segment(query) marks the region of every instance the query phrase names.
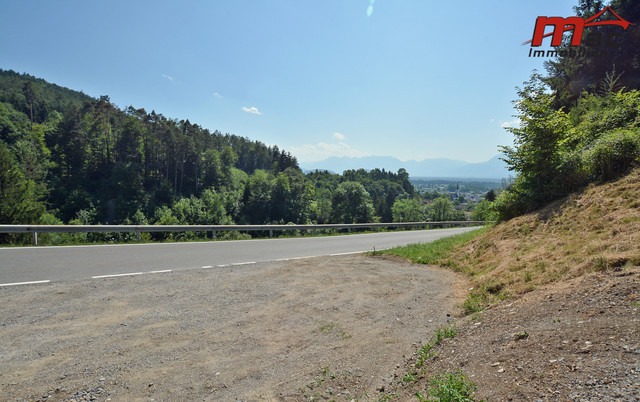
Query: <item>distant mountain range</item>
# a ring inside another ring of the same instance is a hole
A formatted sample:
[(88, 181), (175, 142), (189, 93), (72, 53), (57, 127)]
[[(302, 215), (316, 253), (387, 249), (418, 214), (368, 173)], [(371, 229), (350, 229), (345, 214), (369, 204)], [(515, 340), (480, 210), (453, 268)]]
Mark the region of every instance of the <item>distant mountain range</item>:
[(372, 156), (355, 158), (347, 157), (331, 157), (321, 161), (305, 164), (301, 162), (301, 168), (306, 171), (321, 170), (327, 170), (332, 172), (341, 173), (345, 170), (362, 168), (368, 170), (378, 168), (396, 172), (401, 168), (405, 168), (412, 178), (420, 177), (498, 179), (506, 178), (510, 174), (505, 163), (497, 155), (487, 161), (479, 163), (471, 163), (459, 160), (442, 158), (426, 159), (419, 161), (411, 160), (403, 162), (396, 158), (388, 156)]

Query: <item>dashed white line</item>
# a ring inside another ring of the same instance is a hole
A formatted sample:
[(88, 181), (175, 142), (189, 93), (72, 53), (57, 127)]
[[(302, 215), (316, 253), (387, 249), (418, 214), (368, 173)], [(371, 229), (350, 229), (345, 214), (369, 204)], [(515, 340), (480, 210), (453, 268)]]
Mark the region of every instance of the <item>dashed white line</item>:
[(93, 276), (92, 279), (96, 279), (109, 278), (118, 277), (131, 276), (142, 275), (145, 273), (143, 272), (133, 272), (135, 273), (131, 273), (115, 274), (107, 275)]
[(51, 281), (49, 280), (39, 280), (41, 281), (36, 281), (20, 282), (12, 283), (0, 284), (0, 287), (15, 286), (23, 285), (38, 284), (48, 283)]
[(340, 253), (330, 254), (330, 256), (339, 256), (343, 255), (358, 254), (366, 252), (367, 251), (357, 251), (353, 252), (348, 252)]
[(171, 270), (155, 270), (157, 271), (141, 272), (125, 273), (119, 274), (101, 275), (97, 276), (93, 276), (92, 279), (96, 279), (111, 278), (118, 277), (133, 276), (149, 274), (153, 274), (168, 273), (173, 271)]
[[(105, 275), (93, 276), (92, 279), (98, 279), (119, 277), (132, 276), (142, 275), (147, 274), (152, 274), (165, 273), (172, 272), (172, 270), (157, 270), (159, 271), (139, 272)], [(240, 266), (245, 265), (256, 264), (256, 261), (250, 261), (248, 262), (233, 263), (227, 264), (221, 264), (215, 266), (219, 267)], [(319, 257), (317, 254), (313, 256), (308, 256), (285, 258), (277, 259), (274, 261), (284, 261), (304, 259)], [(354, 252), (348, 252), (342, 253), (330, 254), (330, 256), (337, 256), (353, 254), (359, 254), (367, 251), (356, 251)], [(45, 283), (50, 281), (36, 281), (38, 282), (33, 282), (17, 283), (20, 284)], [(214, 268), (210, 265), (205, 265), (200, 268), (205, 269)], [(6, 284), (4, 285), (0, 284), (0, 286), (10, 286), (15, 284)]]
[(319, 255), (314, 255), (312, 256), (307, 256), (297, 257), (285, 258), (277, 259), (274, 261), (285, 261), (296, 260), (313, 258), (320, 257)]

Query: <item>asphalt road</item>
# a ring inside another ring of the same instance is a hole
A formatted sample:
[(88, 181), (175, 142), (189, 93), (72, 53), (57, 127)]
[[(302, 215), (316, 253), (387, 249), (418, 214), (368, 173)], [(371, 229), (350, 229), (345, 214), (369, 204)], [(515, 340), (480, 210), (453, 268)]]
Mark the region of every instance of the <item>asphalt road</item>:
[(92, 279), (105, 279), (110, 276), (156, 274), (193, 269), (214, 269), (221, 266), (253, 264), (263, 262), (316, 256), (344, 254), (378, 250), (414, 243), (428, 242), (444, 237), (476, 229), (472, 228), (459, 228), (320, 237), (186, 243), (175, 243), (41, 247), (0, 248), (0, 286), (28, 282), (71, 281)]

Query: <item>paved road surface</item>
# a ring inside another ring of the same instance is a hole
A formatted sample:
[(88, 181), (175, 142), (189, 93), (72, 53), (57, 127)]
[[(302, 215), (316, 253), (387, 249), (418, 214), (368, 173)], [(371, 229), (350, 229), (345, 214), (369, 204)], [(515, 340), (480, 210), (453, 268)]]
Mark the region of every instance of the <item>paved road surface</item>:
[(343, 254), (385, 249), (406, 244), (431, 241), (477, 228), (454, 228), (447, 229), (393, 232), (342, 236), (212, 242), (77, 246), (0, 248), (0, 285), (37, 281), (70, 281), (126, 274), (147, 274), (192, 269), (213, 268), (235, 264), (239, 265), (314, 256)]

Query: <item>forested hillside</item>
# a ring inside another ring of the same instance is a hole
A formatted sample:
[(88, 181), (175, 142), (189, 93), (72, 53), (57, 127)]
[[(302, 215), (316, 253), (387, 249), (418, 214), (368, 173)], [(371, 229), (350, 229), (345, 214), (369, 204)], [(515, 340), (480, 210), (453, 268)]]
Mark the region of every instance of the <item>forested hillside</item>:
[[(636, 23), (621, 33), (607, 26), (589, 27), (591, 38), (599, 38), (615, 34), (618, 41), (615, 46), (603, 47), (603, 42), (585, 40), (583, 47), (588, 50), (600, 50), (599, 53), (583, 52), (577, 55), (560, 54), (557, 58), (546, 63), (547, 76), (534, 72), (522, 88), (518, 88), (518, 98), (514, 103), (520, 127), (507, 128), (515, 137), (515, 146), (502, 146), (503, 158), (511, 170), (517, 173), (517, 177), (492, 205), (502, 219), (508, 219), (533, 211), (583, 188), (591, 183), (600, 183), (615, 179), (627, 173), (640, 164), (640, 69), (638, 65), (640, 29)], [(636, 1), (615, 0), (610, 2), (611, 8), (628, 20), (635, 22), (640, 18), (640, 3)], [(603, 8), (603, 2), (581, 0), (575, 8), (577, 15), (587, 18), (594, 15)], [(571, 36), (566, 36), (561, 49), (568, 49)]]
[[(122, 110), (111, 103), (108, 95), (96, 99), (25, 74), (0, 70), (0, 222), (18, 224), (36, 223), (105, 224), (241, 224), (391, 221), (407, 218), (426, 219), (429, 212), (409, 181), (408, 174), (403, 168), (396, 173), (378, 169), (347, 171), (342, 175), (319, 172), (303, 175), (294, 156), (276, 147), (234, 135), (211, 131), (187, 120), (171, 119), (153, 111), (131, 107)], [(444, 200), (445, 214), (437, 217), (464, 219), (464, 214), (456, 213), (450, 200)], [(412, 216), (393, 213), (394, 203), (406, 204), (411, 199)]]

